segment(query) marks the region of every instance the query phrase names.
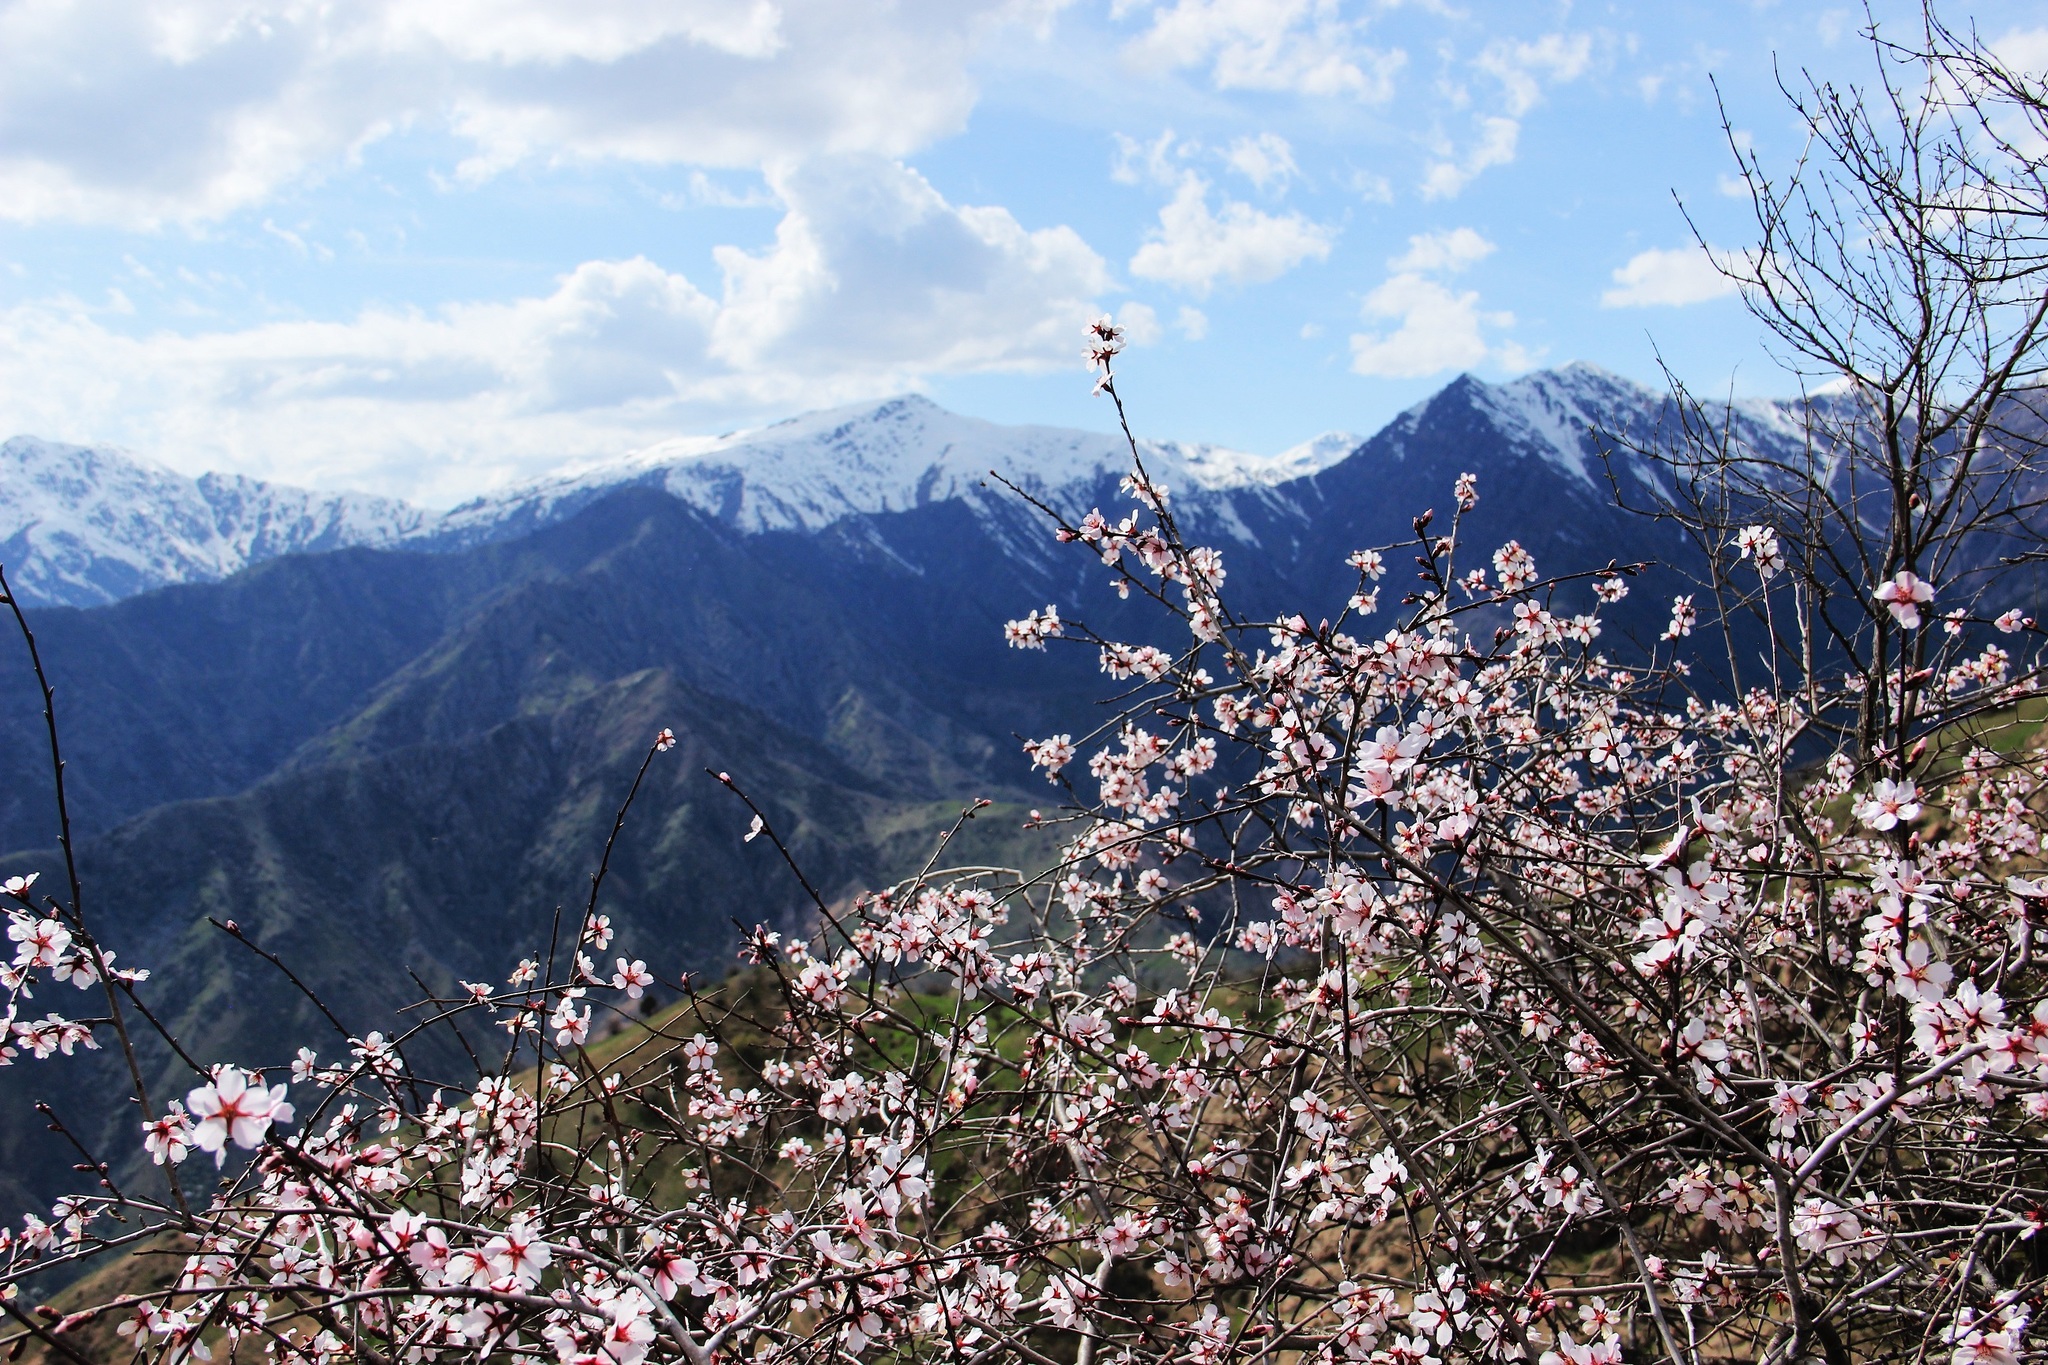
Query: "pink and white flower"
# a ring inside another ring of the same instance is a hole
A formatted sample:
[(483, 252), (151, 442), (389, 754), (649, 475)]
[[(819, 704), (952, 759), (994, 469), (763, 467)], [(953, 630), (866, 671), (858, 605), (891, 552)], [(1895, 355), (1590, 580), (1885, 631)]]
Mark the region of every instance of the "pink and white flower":
[(229, 1065), (216, 1069), (211, 1082), (189, 1091), (185, 1104), (193, 1121), (191, 1145), (214, 1156), (217, 1165), (224, 1162), (228, 1144), (251, 1150), (261, 1145), (271, 1127), (289, 1124), (294, 1116), (293, 1106), (286, 1100), (287, 1085), (264, 1087), (259, 1078)]
[(1877, 588), (1874, 595), (1877, 601), (1884, 604), (1895, 621), (1904, 628), (1911, 629), (1919, 627), (1922, 622), (1920, 608), (1932, 602), (1935, 595), (1935, 586), (1908, 570), (1901, 570)]

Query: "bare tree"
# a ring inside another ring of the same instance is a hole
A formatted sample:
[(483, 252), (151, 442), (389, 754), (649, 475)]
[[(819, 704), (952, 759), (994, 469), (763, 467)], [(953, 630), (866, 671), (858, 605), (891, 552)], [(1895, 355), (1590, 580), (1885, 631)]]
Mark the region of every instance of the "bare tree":
[[(1948, 26), (1929, 6), (1910, 42), (1872, 24), (1866, 29), (1874, 80), (1848, 87), (1802, 75), (1779, 82), (1806, 142), (1798, 158), (1778, 169), (1736, 132), (1724, 103), (1722, 124), (1755, 220), (1755, 240), (1745, 251), (1715, 251), (1689, 215), (1696, 236), (1764, 329), (1775, 357), (1803, 383), (1805, 401), (1766, 420), (1797, 423), (1796, 455), (1757, 439), (1733, 402), (1708, 400), (1672, 376), (1673, 421), (1662, 433), (1613, 433), (1615, 444), (1670, 474), (1669, 500), (1657, 509), (1691, 531), (1709, 566), (1706, 584), (1726, 629), (1752, 610), (1771, 632), (1768, 648), (1733, 650), (1733, 682), (1742, 687), (1745, 663), (1797, 681), (1818, 728), (1852, 736), (1859, 765), (1900, 773), (1915, 737), (1973, 711), (1973, 701), (1932, 696), (1924, 686), (1942, 653), (1981, 632), (1912, 630), (1891, 607), (1900, 600), (1963, 628), (2033, 604), (2036, 552), (2048, 490), (2042, 381), (2048, 361), (2048, 91), (2039, 75), (2015, 69), (1979, 37)], [(1746, 525), (1776, 532), (1795, 591), (1789, 597), (1751, 579), (1745, 592), (1724, 571)]]

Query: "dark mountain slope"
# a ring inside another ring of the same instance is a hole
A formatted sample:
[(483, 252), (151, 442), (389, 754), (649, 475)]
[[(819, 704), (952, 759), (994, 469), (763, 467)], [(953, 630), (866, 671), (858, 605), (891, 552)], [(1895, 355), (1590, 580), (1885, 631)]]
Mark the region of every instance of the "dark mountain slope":
[(892, 657), (896, 641), (837, 597), (835, 589), (850, 578), (883, 600), (902, 569), (815, 558), (799, 536), (742, 537), (659, 491), (631, 490), (610, 495), (566, 524), (603, 537), (606, 547), (569, 575), (528, 578), (501, 591), (379, 685), (356, 712), (293, 759), (295, 767), (473, 733), (518, 715), (549, 711), (637, 668), (661, 668), (703, 690), (745, 700), (799, 732), (827, 742), (849, 705), (884, 719), (933, 748), (930, 761), (950, 789), (972, 772), (987, 782), (988, 742), (946, 722), (943, 697), (920, 693), (899, 677)]
[[(102, 829), (161, 802), (238, 791), (269, 772), (310, 736), (349, 713), (381, 678), (432, 642), (477, 595), (490, 590), (489, 579), (457, 559), (390, 553), (341, 553), (278, 560), (219, 584), (170, 588), (97, 610), (45, 609), (31, 613), (41, 652), (56, 686), (71, 761), (70, 782), (74, 821), (85, 832)], [(7, 779), (0, 786), (0, 827), (14, 846), (50, 837), (49, 784), (40, 751), (42, 725), (20, 642), (10, 630), (0, 648), (0, 749)]]
[[(742, 774), (816, 883), (831, 894), (880, 881), (923, 858), (960, 804), (901, 800), (827, 751), (750, 708), (679, 685), (668, 673), (645, 671), (615, 680), (551, 714), (520, 717), (465, 738), (280, 774), (235, 797), (169, 804), (83, 844), (80, 863), (92, 922), (123, 959), (154, 970), (142, 996), (197, 1058), (281, 1067), (302, 1044), (333, 1057), (344, 1041), (276, 970), (207, 922), (233, 920), (265, 950), (279, 954), (358, 1034), (402, 1022), (399, 1009), (422, 995), (413, 974), (444, 993), (462, 979), (502, 980), (522, 954), (545, 954), (557, 905), (573, 930), (616, 807), (657, 728), (674, 727), (680, 744), (656, 759), (614, 858), (600, 907), (620, 929), (613, 953), (645, 958), (663, 977), (724, 967), (733, 920), (791, 925), (804, 913), (805, 897), (767, 841), (743, 843), (747, 810), (704, 772), (707, 767)], [(0, 1073), (0, 1202), (32, 1205), (63, 1185), (71, 1155), (27, 1113), (30, 1102), (47, 1099), (90, 1146), (133, 1167), (136, 1148), (126, 1107), (106, 1102), (125, 1087), (112, 1052), (17, 1065)], [(957, 846), (963, 859), (1016, 861), (1025, 849), (1014, 808), (982, 813)], [(171, 1096), (194, 1083), (189, 1072), (156, 1045), (149, 1049), (152, 1088)], [(54, 850), (0, 858), (0, 874), (60, 871)], [(428, 1079), (460, 1077), (459, 1057), (432, 1053), (409, 1059)], [(91, 1010), (67, 989), (50, 998), (48, 1009)], [(482, 1020), (469, 1036), (486, 1053), (496, 1036)]]
[[(404, 550), (350, 550), (276, 558), (218, 583), (173, 586), (99, 609), (45, 608), (31, 613), (44, 663), (60, 691), (74, 824), (83, 832), (101, 830), (159, 803), (236, 792), (278, 768), (305, 742), (360, 710), (384, 682), (485, 606), (528, 585), (573, 576), (614, 551), (619, 537), (613, 522), (599, 516), (561, 522), (527, 538), (445, 556)], [(20, 642), (10, 630), (0, 649), (0, 763), (0, 846), (22, 846), (51, 836), (46, 761), (39, 757), (42, 727)]]

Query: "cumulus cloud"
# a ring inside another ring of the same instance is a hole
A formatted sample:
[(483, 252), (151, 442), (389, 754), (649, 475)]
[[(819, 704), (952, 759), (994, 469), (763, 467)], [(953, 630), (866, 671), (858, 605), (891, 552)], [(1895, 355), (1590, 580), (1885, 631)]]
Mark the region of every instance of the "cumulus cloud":
[(368, 309), (347, 320), (275, 322), (239, 330), (133, 336), (74, 299), (22, 304), (0, 313), (0, 427), (62, 436), (82, 429), (156, 453), (187, 468), (226, 467), (264, 476), (357, 487), (442, 502), (555, 465), (565, 456), (606, 454), (665, 435), (897, 391), (935, 373), (1043, 369), (1074, 363), (1080, 328), (1110, 284), (1105, 263), (1069, 228), (1026, 229), (1003, 209), (950, 204), (915, 172), (887, 159), (852, 156), (770, 177), (787, 210), (768, 246), (715, 252), (720, 279), (710, 289), (643, 257), (582, 263), (541, 296), (423, 310)]
[(474, 180), (530, 159), (753, 168), (822, 152), (903, 155), (961, 127), (976, 97), (966, 61), (991, 28), (1012, 14), (1008, 0), (910, 0), (880, 9), (813, 0), (587, 0), (570, 12), (546, 0), (371, 0), (333, 7), (289, 0), (87, 0), (0, 7), (0, 218), (141, 224), (212, 219), (265, 200), (285, 184), (333, 172), (391, 132), (416, 125), (454, 134), (466, 149), (459, 171)]
[(2013, 29), (1997, 37), (1989, 45), (1993, 53), (2012, 70), (2032, 75), (2037, 78), (2048, 73), (2048, 26), (2027, 29)]
[(1487, 45), (1472, 64), (1499, 85), (1502, 109), (1477, 117), (1473, 135), (1461, 150), (1448, 149), (1426, 169), (1421, 188), (1425, 199), (1453, 198), (1485, 170), (1512, 162), (1516, 156), (1522, 119), (1541, 102), (1546, 87), (1576, 81), (1591, 65), (1593, 50), (1590, 36), (1551, 33), (1534, 40), (1498, 40)]
[(1589, 35), (1552, 33), (1532, 41), (1498, 40), (1488, 45), (1474, 62), (1478, 69), (1494, 77), (1502, 85), (1509, 117), (1522, 118), (1541, 101), (1544, 84), (1562, 84), (1575, 80), (1588, 69), (1593, 51)]
[(1179, 143), (1172, 128), (1168, 128), (1150, 142), (1141, 142), (1121, 132), (1112, 135), (1115, 145), (1110, 174), (1117, 183), (1133, 185), (1148, 182), (1163, 185), (1176, 185), (1181, 177), (1184, 157), (1200, 150), (1198, 143)]
[(1514, 161), (1518, 146), (1520, 126), (1519, 120), (1502, 116), (1491, 116), (1479, 120), (1477, 135), (1463, 151), (1455, 156), (1433, 162), (1427, 169), (1421, 187), (1423, 197), (1430, 200), (1455, 197), (1472, 181), (1487, 169)]
[(1293, 212), (1276, 216), (1222, 195), (1219, 211), (1211, 211), (1208, 181), (1190, 171), (1182, 176), (1175, 198), (1160, 210), (1159, 225), (1128, 263), (1133, 275), (1170, 284), (1201, 296), (1217, 282), (1250, 283), (1269, 281), (1307, 260), (1328, 258), (1335, 231)]
[(1212, 148), (1197, 139), (1180, 139), (1172, 128), (1166, 128), (1156, 137), (1144, 142), (1120, 132), (1112, 134), (1114, 147), (1110, 168), (1111, 180), (1121, 184), (1148, 184), (1181, 190), (1194, 165), (1219, 166), (1251, 182), (1256, 190), (1284, 197), (1292, 182), (1302, 174), (1291, 143), (1283, 136), (1269, 131), (1235, 138), (1223, 148)]
[(1613, 286), (1602, 293), (1600, 302), (1603, 308), (1655, 306), (1683, 306), (1726, 297), (1736, 292), (1736, 284), (1724, 275), (1708, 252), (1694, 246), (1669, 249), (1652, 249), (1640, 252), (1612, 272)]
[(1125, 304), (1118, 310), (1115, 321), (1123, 330), (1127, 341), (1132, 345), (1142, 346), (1155, 343), (1161, 337), (1161, 328), (1156, 310), (1141, 302), (1132, 301)]
[(1230, 168), (1251, 181), (1256, 188), (1264, 192), (1270, 185), (1283, 193), (1290, 181), (1300, 174), (1291, 146), (1285, 138), (1268, 131), (1255, 137), (1236, 138), (1225, 151), (1225, 161)]
[(1454, 229), (1411, 236), (1407, 251), (1389, 261), (1389, 268), (1397, 272), (1461, 271), (1496, 251), (1496, 245), (1468, 226)]
[(1490, 361), (1512, 369), (1525, 367), (1528, 356), (1514, 342), (1492, 339), (1488, 333), (1513, 326), (1512, 312), (1483, 310), (1477, 291), (1455, 289), (1438, 276), (1455, 275), (1492, 253), (1495, 245), (1468, 227), (1410, 237), (1407, 250), (1388, 261), (1390, 276), (1364, 298), (1362, 311), (1367, 320), (1392, 326), (1351, 336), (1352, 370), (1373, 377), (1415, 378), (1451, 369), (1468, 369)]
[(1205, 69), (1215, 88), (1294, 92), (1322, 96), (1346, 96), (1370, 103), (1382, 103), (1393, 98), (1395, 77), (1407, 59), (1399, 48), (1376, 48), (1364, 42), (1364, 23), (1342, 18), (1337, 0), (1176, 0), (1151, 7), (1151, 25), (1125, 48), (1128, 57), (1137, 66), (1154, 70)]
[(1368, 318), (1398, 322), (1391, 332), (1354, 335), (1351, 340), (1355, 373), (1379, 377), (1421, 377), (1451, 368), (1468, 369), (1483, 362), (1491, 352), (1481, 327), (1512, 325), (1512, 313), (1482, 313), (1476, 291), (1454, 292), (1441, 283), (1412, 273), (1391, 276), (1367, 296), (1363, 309)]

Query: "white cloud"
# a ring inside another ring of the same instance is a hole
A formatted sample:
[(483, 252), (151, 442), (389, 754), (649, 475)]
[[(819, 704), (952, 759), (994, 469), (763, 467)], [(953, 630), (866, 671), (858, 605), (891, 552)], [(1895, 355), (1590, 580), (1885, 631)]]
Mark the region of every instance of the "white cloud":
[(1989, 43), (1993, 53), (2012, 69), (2038, 77), (2048, 72), (2048, 26), (2029, 29), (2013, 29)]
[(1268, 131), (1254, 137), (1241, 137), (1233, 141), (1225, 153), (1225, 161), (1232, 169), (1251, 181), (1258, 190), (1265, 191), (1270, 183), (1283, 193), (1291, 180), (1300, 174), (1291, 146), (1285, 138)]
[[(298, 233), (279, 226), (267, 217), (262, 224), (262, 231), (286, 243), (302, 259), (310, 258), (312, 251), (303, 237)], [(326, 258), (331, 259), (332, 251), (326, 251)]]
[(1182, 306), (1178, 312), (1175, 325), (1187, 341), (1197, 342), (1207, 338), (1209, 327), (1209, 320), (1203, 312), (1190, 306)]
[(408, 126), (453, 133), (466, 149), (460, 169), (471, 180), (531, 159), (751, 168), (819, 153), (903, 155), (961, 127), (976, 97), (966, 62), (1015, 6), (1005, 0), (915, 0), (880, 8), (814, 0), (584, 0), (572, 12), (548, 0), (370, 0), (338, 6), (286, 0), (84, 0), (0, 7), (0, 217), (23, 221), (86, 220), (134, 225), (211, 219), (266, 200), (282, 186), (337, 171), (370, 144)]
[(1735, 283), (1722, 274), (1709, 254), (1696, 246), (1667, 249), (1651, 249), (1639, 253), (1611, 273), (1615, 286), (1602, 292), (1601, 307), (1683, 306), (1725, 297), (1737, 292)]
[(1512, 325), (1511, 313), (1481, 313), (1477, 292), (1454, 293), (1439, 282), (1414, 274), (1398, 274), (1388, 279), (1365, 298), (1366, 317), (1399, 322), (1392, 332), (1354, 335), (1351, 340), (1353, 354), (1352, 369), (1359, 374), (1380, 377), (1422, 377), (1452, 368), (1467, 369), (1484, 362), (1491, 352), (1482, 327)]
[(348, 320), (275, 322), (242, 330), (129, 335), (77, 301), (47, 300), (0, 311), (0, 429), (123, 441), (193, 470), (210, 467), (445, 502), (579, 455), (603, 455), (662, 436), (903, 390), (931, 373), (1046, 369), (1075, 363), (1081, 326), (1110, 282), (1104, 262), (1067, 227), (1026, 230), (1005, 209), (950, 205), (916, 173), (887, 160), (856, 156), (770, 177), (787, 211), (768, 247), (719, 250), (716, 294), (645, 258), (584, 262), (542, 296), (424, 310), (369, 309)]
[(1212, 212), (1208, 200), (1209, 182), (1192, 172), (1184, 174), (1174, 200), (1160, 209), (1160, 224), (1128, 263), (1134, 276), (1166, 282), (1201, 296), (1219, 280), (1246, 284), (1271, 280), (1309, 259), (1324, 260), (1330, 251), (1335, 231), (1293, 212), (1276, 216), (1223, 196), (1220, 212)]
[(1407, 251), (1389, 261), (1389, 268), (1397, 272), (1459, 271), (1493, 253), (1496, 246), (1470, 227), (1459, 227), (1451, 230), (1411, 236)]
[(1345, 182), (1352, 191), (1368, 202), (1384, 204), (1391, 204), (1395, 198), (1392, 182), (1384, 175), (1355, 169), (1348, 177)]
[(1162, 334), (1157, 312), (1151, 307), (1141, 302), (1132, 301), (1125, 304), (1119, 309), (1116, 318), (1117, 325), (1123, 329), (1127, 340), (1131, 345), (1143, 346), (1155, 343)]
[(1575, 80), (1589, 68), (1592, 50), (1590, 36), (1551, 33), (1533, 41), (1498, 40), (1488, 45), (1474, 62), (1479, 69), (1496, 78), (1503, 87), (1509, 117), (1521, 118), (1540, 102), (1544, 84), (1562, 84)]
[(1363, 313), (1368, 320), (1393, 324), (1392, 329), (1352, 335), (1352, 369), (1359, 374), (1378, 377), (1416, 378), (1455, 368), (1468, 369), (1489, 361), (1510, 369), (1526, 368), (1529, 356), (1516, 342), (1489, 340), (1488, 330), (1510, 328), (1515, 320), (1510, 312), (1482, 310), (1477, 291), (1456, 292), (1432, 275), (1457, 274), (1495, 251), (1494, 244), (1467, 226), (1410, 237), (1406, 251), (1388, 261), (1390, 276), (1363, 300)]
[(1138, 66), (1156, 70), (1205, 68), (1215, 88), (1290, 92), (1322, 96), (1344, 95), (1375, 104), (1392, 99), (1395, 77), (1407, 59), (1400, 49), (1378, 49), (1363, 42), (1364, 23), (1342, 18), (1337, 0), (1176, 0), (1151, 9), (1152, 26), (1127, 46), (1126, 54)]
[(1512, 162), (1516, 154), (1520, 128), (1519, 120), (1500, 116), (1491, 116), (1479, 120), (1479, 135), (1462, 156), (1431, 163), (1422, 184), (1423, 197), (1431, 200), (1456, 196), (1476, 177), (1491, 167)]
[(1593, 50), (1591, 36), (1551, 33), (1534, 40), (1498, 40), (1488, 45), (1474, 61), (1474, 67), (1494, 78), (1501, 88), (1503, 111), (1478, 117), (1473, 141), (1461, 153), (1445, 152), (1426, 171), (1421, 188), (1425, 199), (1454, 198), (1476, 177), (1492, 167), (1513, 162), (1517, 152), (1521, 120), (1542, 101), (1545, 87), (1570, 83), (1585, 73), (1591, 65)]
[(1173, 129), (1167, 128), (1150, 141), (1141, 141), (1121, 132), (1112, 134), (1115, 146), (1110, 171), (1112, 181), (1132, 185), (1147, 183), (1179, 189), (1193, 161), (1217, 162), (1248, 180), (1260, 191), (1271, 189), (1284, 196), (1291, 181), (1302, 174), (1288, 139), (1271, 132), (1237, 137), (1221, 150), (1210, 149), (1197, 139), (1179, 139)]
[(682, 210), (698, 207), (725, 208), (754, 208), (779, 207), (779, 201), (763, 188), (751, 186), (736, 189), (699, 171), (692, 171), (688, 179), (686, 191), (681, 193), (662, 193), (656, 197), (664, 208)]
[(1111, 178), (1119, 184), (1136, 184), (1147, 182), (1170, 186), (1177, 184), (1181, 175), (1182, 157), (1196, 149), (1190, 144), (1177, 144), (1175, 132), (1169, 128), (1149, 142), (1141, 142), (1122, 133), (1113, 134), (1116, 147), (1111, 166)]
[(438, 0), (434, 4), (397, 6), (380, 15), (387, 43), (402, 50), (423, 41), (462, 61), (559, 65), (571, 61), (614, 62), (674, 36), (737, 57), (773, 57), (784, 46), (781, 9), (767, 0), (720, 3), (716, 0), (616, 0), (612, 3), (571, 8), (538, 0)]

